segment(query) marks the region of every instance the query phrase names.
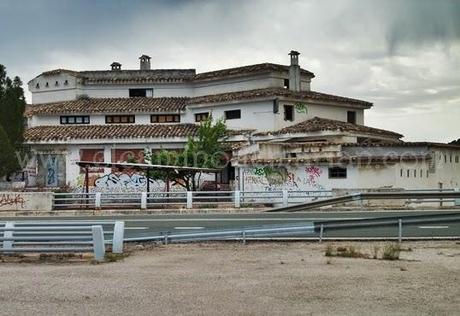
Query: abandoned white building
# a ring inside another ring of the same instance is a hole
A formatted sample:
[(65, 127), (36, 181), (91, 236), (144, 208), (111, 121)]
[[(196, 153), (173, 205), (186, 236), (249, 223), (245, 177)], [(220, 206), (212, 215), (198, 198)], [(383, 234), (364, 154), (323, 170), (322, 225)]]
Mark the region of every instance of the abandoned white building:
[[(222, 185), (243, 190), (320, 190), (338, 188), (370, 188), (387, 187), (410, 188), (456, 188), (460, 186), (460, 147), (446, 144), (403, 142), (399, 133), (364, 126), (365, 111), (373, 106), (369, 102), (312, 91), (310, 85), (315, 75), (299, 66), (299, 53), (291, 50), (289, 66), (266, 63), (196, 74), (195, 69), (151, 69), (151, 57), (144, 55), (140, 56), (140, 70), (123, 70), (121, 63), (113, 62), (110, 70), (96, 71), (75, 71), (60, 69), (44, 72), (28, 83), (32, 96), (32, 103), (26, 111), (28, 126), (24, 138), (33, 150), (34, 156), (28, 167), (28, 186), (53, 188), (65, 186), (77, 189), (83, 185), (83, 173), (74, 162), (81, 161), (110, 162), (124, 162), (131, 156), (141, 161), (144, 150), (171, 149), (182, 149), (188, 138), (196, 133), (199, 122), (207, 117), (224, 118), (231, 134), (228, 140), (234, 144), (231, 163), (222, 173), (219, 181)], [(93, 190), (146, 190), (145, 176), (136, 173), (124, 174), (106, 168), (92, 170), (90, 182)], [(165, 189), (164, 183), (153, 181), (151, 188), (160, 191)]]

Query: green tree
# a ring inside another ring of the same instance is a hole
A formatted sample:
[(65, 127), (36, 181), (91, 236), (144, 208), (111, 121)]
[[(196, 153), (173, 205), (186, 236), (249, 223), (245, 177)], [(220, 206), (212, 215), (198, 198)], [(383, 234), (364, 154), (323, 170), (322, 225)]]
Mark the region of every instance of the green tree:
[[(0, 64), (0, 124), (9, 144), (14, 149), (8, 152), (2, 147), (1, 153), (0, 151), (1, 160), (4, 161), (6, 156), (11, 159), (9, 152), (15, 153), (16, 152), (25, 152), (23, 145), (24, 121), (24, 114), (26, 103), (22, 86), (22, 81), (17, 76), (12, 79), (7, 76), (6, 68)], [(0, 172), (0, 176), (8, 175), (17, 171), (21, 168), (18, 163), (15, 154), (14, 156), (15, 163), (10, 164), (8, 168), (1, 168), (5, 172)]]
[(0, 126), (0, 149), (1, 147), (0, 155), (0, 176), (7, 176), (18, 170), (19, 166), (14, 147), (11, 144), (9, 140), (7, 135), (2, 126)]
[[(224, 144), (227, 129), (224, 120), (217, 120), (214, 124), (211, 117), (209, 119), (201, 123), (195, 136), (189, 137), (185, 148), (181, 151), (161, 150), (155, 153), (151, 154), (147, 152), (145, 154), (146, 160), (155, 165), (163, 165), (214, 169), (223, 167), (227, 162), (227, 157)], [(175, 171), (163, 170), (156, 170), (151, 175), (152, 178), (166, 181), (173, 180), (186, 189), (195, 191), (200, 180), (201, 172), (194, 170), (179, 170)]]

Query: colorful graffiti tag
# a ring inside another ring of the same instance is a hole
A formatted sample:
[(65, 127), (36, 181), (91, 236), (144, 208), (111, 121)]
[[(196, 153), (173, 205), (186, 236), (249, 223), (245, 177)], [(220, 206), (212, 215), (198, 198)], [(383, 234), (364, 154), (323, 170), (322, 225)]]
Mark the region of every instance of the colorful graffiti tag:
[(326, 189), (319, 183), (319, 181), (323, 172), (320, 167), (314, 166), (308, 166), (301, 172), (297, 172), (294, 170), (290, 171), (285, 166), (277, 167), (265, 166), (267, 167), (254, 167), (243, 170), (243, 178), (245, 190), (255, 190), (274, 191), (287, 189), (288, 190), (322, 190)]

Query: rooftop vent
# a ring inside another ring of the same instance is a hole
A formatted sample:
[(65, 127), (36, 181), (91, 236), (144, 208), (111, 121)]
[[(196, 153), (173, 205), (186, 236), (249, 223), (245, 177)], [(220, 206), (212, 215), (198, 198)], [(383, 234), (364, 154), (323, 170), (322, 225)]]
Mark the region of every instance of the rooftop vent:
[(117, 71), (121, 70), (121, 66), (122, 66), (121, 64), (117, 62), (113, 62), (110, 66), (111, 66), (111, 70), (113, 71)]
[(151, 57), (147, 55), (143, 55), (139, 57), (140, 63), (140, 70), (149, 70), (151, 69), (151, 65), (150, 63)]

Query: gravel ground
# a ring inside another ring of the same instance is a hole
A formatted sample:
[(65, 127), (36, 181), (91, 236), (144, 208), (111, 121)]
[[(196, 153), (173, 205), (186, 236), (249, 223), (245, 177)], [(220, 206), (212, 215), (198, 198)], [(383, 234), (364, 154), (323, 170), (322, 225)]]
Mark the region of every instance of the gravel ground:
[[(120, 262), (95, 265), (85, 262), (60, 264), (52, 263), (0, 263), (0, 315), (228, 315), (436, 315), (458, 315), (460, 310), (460, 244), (453, 242), (423, 242), (403, 244), (413, 251), (403, 252), (399, 261), (388, 261), (368, 259), (326, 258), (324, 253), (327, 243), (256, 243), (245, 245), (229, 243), (156, 246), (137, 252)], [(370, 254), (375, 243), (334, 243), (335, 246), (353, 245)]]

